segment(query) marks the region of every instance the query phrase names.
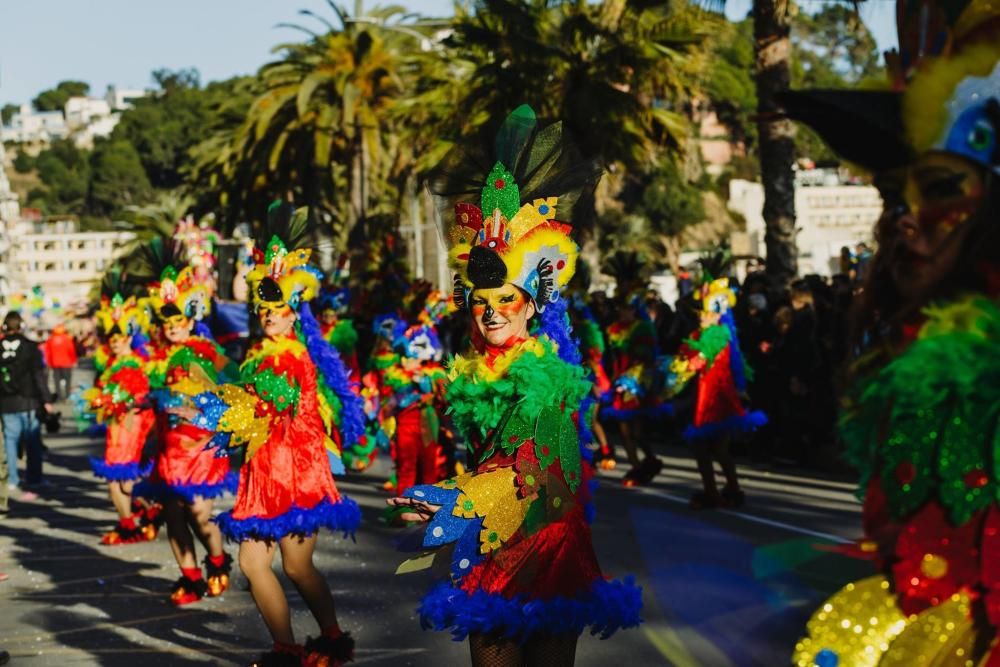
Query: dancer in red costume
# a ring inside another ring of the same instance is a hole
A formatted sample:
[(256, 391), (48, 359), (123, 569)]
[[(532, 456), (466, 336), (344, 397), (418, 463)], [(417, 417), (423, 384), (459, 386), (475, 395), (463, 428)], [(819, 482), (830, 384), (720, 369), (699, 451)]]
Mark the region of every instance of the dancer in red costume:
[[(602, 409), (602, 417), (618, 420), (621, 438), (630, 466), (623, 479), (623, 484), (628, 487), (648, 484), (662, 469), (663, 463), (654, 453), (650, 439), (642, 437), (640, 426), (642, 418), (657, 416), (664, 409), (653, 391), (655, 375), (656, 341), (655, 330), (645, 311), (639, 292), (619, 300), (619, 317), (608, 329), (608, 341), (610, 346), (613, 383), (610, 405)], [(643, 449), (643, 459), (639, 458), (638, 451)]]
[(158, 508), (137, 503), (133, 505), (132, 494), (134, 483), (149, 474), (154, 462), (142, 466), (143, 448), (155, 422), (155, 414), (148, 404), (149, 382), (145, 372), (146, 352), (142, 338), (145, 325), (144, 311), (131, 296), (127, 301), (118, 292), (103, 298), (96, 317), (99, 330), (107, 347), (101, 357), (102, 369), (94, 387), (84, 393), (83, 398), (88, 401), (98, 420), (106, 425), (105, 455), (101, 459), (91, 458), (91, 464), (95, 474), (107, 480), (110, 498), (119, 516), (118, 525), (102, 537), (102, 544), (115, 545), (154, 540), (156, 536)]
[[(684, 431), (684, 437), (693, 446), (704, 490), (693, 495), (689, 504), (692, 509), (712, 509), (722, 504), (732, 507), (741, 506), (745, 499), (739, 484), (735, 463), (729, 451), (731, 438), (734, 434), (752, 431), (768, 422), (763, 412), (747, 409), (744, 405), (747, 383), (752, 377), (751, 369), (747, 366), (741, 352), (731, 309), (736, 303), (736, 295), (730, 287), (728, 277), (712, 280), (709, 275), (697, 294), (702, 306), (699, 329), (687, 339), (669, 365), (666, 393), (670, 396), (676, 394), (692, 379), (697, 377), (697, 396), (692, 424)], [(725, 485), (720, 494), (715, 479), (714, 462), (718, 462), (724, 473)]]
[[(150, 479), (137, 488), (137, 494), (162, 501), (170, 545), (182, 573), (174, 586), (169, 599), (178, 606), (196, 602), (206, 595), (219, 596), (228, 588), (231, 558), (224, 552), (221, 533), (211, 519), (214, 498), (235, 488), (236, 477), (230, 471), (229, 459), (206, 449), (212, 433), (185, 420), (186, 409), (193, 405), (193, 397), (220, 380), (236, 376), (235, 366), (213, 340), (193, 334), (196, 325), (208, 312), (211, 297), (205, 286), (195, 285), (190, 267), (177, 271), (169, 265), (162, 273), (159, 283), (152, 289), (151, 300), (163, 331), (164, 345), (154, 353), (149, 369), (161, 430), (161, 446), (155, 470)], [(196, 558), (195, 536), (207, 550), (204, 579)]]
[[(341, 631), (329, 585), (312, 560), (320, 528), (352, 536), (361, 520), (358, 504), (338, 492), (331, 470), (342, 473), (341, 442), (354, 442), (363, 432), (361, 402), (335, 349), (323, 337), (306, 301), (317, 293), (319, 271), (308, 265), (311, 250), (289, 249), (274, 235), (264, 252), (255, 251), (256, 268), (247, 277), (251, 298), (266, 337), (251, 348), (242, 366), (240, 384), (222, 386), (197, 398), (201, 414), (193, 418), (201, 426), (218, 431), (215, 441), (221, 448), (245, 447), (245, 461), (234, 508), (217, 519), (228, 540), (239, 542), (239, 564), (250, 583), (250, 591), (273, 640), (273, 647), (254, 664), (268, 667), (300, 665), (334, 667), (352, 659), (354, 641)], [(271, 567), (275, 555), (280, 550), (284, 570), (308, 606), (322, 633), (302, 646), (295, 642), (287, 599)], [(272, 228), (282, 228), (282, 205), (274, 204), (269, 214)], [(292, 239), (301, 236), (290, 229)]]
[(387, 393), (385, 400), (389, 410), (395, 417), (394, 457), (396, 466), (396, 495), (416, 484), (433, 484), (445, 477), (446, 460), (441, 443), (441, 417), (445, 409), (443, 402), (445, 372), (440, 363), (441, 345), (433, 326), (417, 325), (408, 328), (396, 341), (394, 348), (400, 355), (399, 365), (386, 369), (383, 378), (383, 391)]
[[(580, 405), (591, 392), (568, 328), (565, 306), (560, 294), (574, 271), (578, 249), (567, 225), (556, 220), (557, 201), (545, 180), (518, 182), (508, 165), (546, 164), (564, 187), (579, 191), (595, 174), (592, 168), (564, 163), (572, 153), (560, 139), (559, 124), (537, 132), (533, 110), (525, 106), (516, 110), (501, 129), (496, 163), (481, 189), (481, 208), (465, 202), (456, 204), (450, 261), (457, 274), (455, 304), (469, 309), (475, 351), (452, 362), (447, 398), (457, 427), (467, 434), (472, 450), (475, 471), (432, 485), (418, 485), (388, 503), (404, 510), (403, 519), (429, 521), (423, 545), (434, 550), (434, 564), (450, 572), (449, 580), (434, 587), (424, 598), (419, 612), (424, 626), (451, 630), (457, 641), (469, 637), (473, 665), (566, 667), (574, 663), (577, 637), (587, 626), (604, 637), (640, 622), (641, 590), (630, 580), (606, 581), (594, 553), (588, 521), (590, 467), (583, 458)], [(407, 569), (417, 569), (428, 560), (424, 555), (407, 565)], [(520, 190), (540, 196), (522, 204)], [(537, 313), (537, 329), (530, 330)]]

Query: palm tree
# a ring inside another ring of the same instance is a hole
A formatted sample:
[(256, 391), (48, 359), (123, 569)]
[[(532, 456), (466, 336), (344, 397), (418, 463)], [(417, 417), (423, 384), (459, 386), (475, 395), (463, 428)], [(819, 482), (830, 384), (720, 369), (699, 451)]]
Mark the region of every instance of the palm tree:
[(393, 99), (402, 92), (402, 83), (397, 72), (399, 43), (407, 33), (409, 17), (398, 6), (364, 12), (359, 0), (352, 15), (328, 0), (336, 24), (306, 9), (300, 12), (322, 23), (325, 32), (317, 32), (301, 26), (289, 26), (307, 33), (306, 42), (281, 44), (273, 49), (283, 57), (262, 67), (258, 74), (260, 90), (239, 126), (202, 146), (204, 173), (215, 173), (238, 199), (241, 214), (251, 220), (259, 220), (268, 203), (278, 196), (309, 207), (312, 215), (339, 230), (349, 230), (365, 219), (380, 197), (393, 161), (388, 147), (392, 142), (387, 110)]
[(776, 96), (789, 89), (791, 48), (790, 33), (791, 3), (787, 0), (754, 0), (752, 10), (754, 25), (755, 71), (758, 105), (759, 158), (765, 198), (763, 211), (767, 255), (766, 272), (775, 281), (785, 285), (798, 274), (795, 223), (795, 188), (793, 168), (795, 156), (795, 127), (792, 121), (781, 116), (781, 107)]

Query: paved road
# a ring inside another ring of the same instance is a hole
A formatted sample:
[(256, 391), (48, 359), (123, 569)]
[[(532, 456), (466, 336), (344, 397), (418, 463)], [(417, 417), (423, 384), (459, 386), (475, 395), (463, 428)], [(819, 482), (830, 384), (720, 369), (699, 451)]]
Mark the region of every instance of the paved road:
[[(679, 450), (666, 452), (664, 471), (651, 487), (632, 491), (619, 486), (620, 470), (602, 476), (594, 538), (604, 570), (613, 577), (633, 571), (644, 588), (646, 622), (640, 629), (620, 633), (607, 642), (584, 637), (578, 651), (580, 667), (614, 664), (626, 659), (630, 667), (643, 665), (784, 666), (804, 621), (819, 601), (848, 581), (868, 573), (869, 566), (822, 549), (854, 537), (860, 524), (859, 507), (846, 482), (743, 466), (748, 505), (740, 511), (691, 512), (684, 501), (697, 485), (693, 463)], [(178, 610), (169, 605), (166, 593), (177, 574), (163, 534), (156, 542), (112, 548), (99, 545), (99, 535), (113, 524), (113, 513), (103, 485), (90, 473), (86, 456), (100, 454), (102, 442), (75, 435), (50, 436), (46, 472), (51, 483), (37, 502), (12, 504), (10, 515), (0, 522), (0, 570), (11, 578), (0, 586), (0, 647), (12, 652), (14, 665), (243, 665), (269, 642), (240, 574), (235, 575), (233, 589), (224, 596)], [(384, 495), (378, 487), (388, 472), (383, 463), (365, 475), (351, 475), (337, 483), (363, 507), (364, 519), (356, 544), (324, 533), (318, 548), (318, 565), (332, 584), (343, 626), (357, 637), (357, 665), (459, 665), (467, 663), (467, 648), (442, 634), (421, 631), (413, 609), (428, 581), (421, 575), (393, 576), (400, 557), (393, 546), (400, 533), (379, 522)], [(300, 597), (288, 589), (298, 636), (316, 631)]]

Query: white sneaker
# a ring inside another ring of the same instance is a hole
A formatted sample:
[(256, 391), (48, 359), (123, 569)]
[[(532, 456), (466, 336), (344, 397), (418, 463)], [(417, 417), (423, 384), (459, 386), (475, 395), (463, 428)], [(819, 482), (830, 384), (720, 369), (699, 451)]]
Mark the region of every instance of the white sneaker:
[(36, 500), (39, 496), (35, 493), (29, 490), (23, 490), (20, 495), (19, 500), (26, 502)]

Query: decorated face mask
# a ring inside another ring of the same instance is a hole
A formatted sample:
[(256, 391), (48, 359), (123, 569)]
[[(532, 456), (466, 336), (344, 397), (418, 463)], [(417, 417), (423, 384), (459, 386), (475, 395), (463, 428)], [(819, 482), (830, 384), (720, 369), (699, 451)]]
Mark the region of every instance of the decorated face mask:
[(402, 355), (407, 358), (423, 362), (436, 361), (441, 359), (443, 352), (438, 336), (432, 327), (417, 325), (408, 328), (394, 343), (394, 348)]
[(255, 268), (247, 274), (246, 280), (250, 290), (250, 297), (256, 310), (265, 305), (273, 308), (285, 304), (294, 311), (298, 309), (301, 304), (314, 298), (319, 289), (322, 272), (309, 264), (312, 250), (304, 249), (289, 251), (282, 240), (273, 235), (265, 250), (254, 249)]
[(702, 320), (711, 323), (715, 323), (725, 315), (736, 304), (736, 296), (730, 285), (728, 278), (721, 278), (704, 283), (696, 296), (702, 301)]
[(375, 318), (373, 325), (373, 331), (376, 335), (384, 340), (394, 343), (403, 334), (406, 329), (405, 323), (400, 320), (395, 314), (385, 314)]

